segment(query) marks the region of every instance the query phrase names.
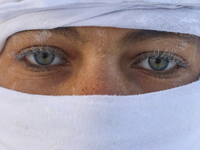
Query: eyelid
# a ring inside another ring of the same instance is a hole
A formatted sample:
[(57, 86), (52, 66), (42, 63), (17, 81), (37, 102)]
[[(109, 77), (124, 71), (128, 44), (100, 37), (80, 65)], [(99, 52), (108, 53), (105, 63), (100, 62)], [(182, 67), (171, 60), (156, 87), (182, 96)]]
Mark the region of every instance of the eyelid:
[(135, 59), (136, 59), (136, 62), (132, 65), (137, 65), (135, 66), (139, 67), (138, 64), (142, 61), (151, 57), (158, 57), (167, 58), (171, 61), (173, 61), (182, 67), (187, 68), (188, 64), (186, 60), (180, 56), (174, 53), (159, 51), (151, 51), (149, 52), (145, 52), (138, 55), (137, 55)]
[[(141, 53), (135, 57), (132, 59), (134, 59), (134, 63), (131, 64), (131, 68), (139, 69), (141, 73), (146, 75), (162, 79), (171, 78), (172, 78), (176, 77), (180, 75), (180, 71), (177, 71), (182, 68), (187, 69), (188, 69), (189, 65), (189, 63), (183, 58), (177, 54), (168, 52), (158, 51), (149, 51), (151, 52), (147, 52)], [(154, 56), (162, 56), (160, 55), (165, 55), (169, 57), (177, 63), (177, 65), (170, 69), (161, 71), (150, 70), (142, 67), (140, 66), (139, 65), (140, 62), (150, 57)]]
[[(54, 66), (69, 66), (70, 64), (68, 57), (68, 55), (61, 49), (57, 47), (51, 46), (31, 46), (33, 47), (26, 48), (21, 50), (15, 54), (17, 61), (21, 61), (25, 63), (27, 66), (27, 68), (31, 67), (35, 72), (40, 71), (47, 70), (51, 70), (56, 68)], [(39, 65), (39, 64), (37, 65), (26, 60), (26, 57), (29, 56), (36, 54), (38, 52), (47, 52), (52, 53), (57, 57), (58, 57), (63, 61), (59, 64), (56, 64), (44, 66)], [(58, 67), (56, 67), (57, 70)]]
[(66, 53), (61, 49), (57, 47), (51, 46), (34, 46), (30, 47), (23, 49), (18, 52), (17, 53), (16, 55), (17, 59), (21, 59), (26, 56), (31, 55), (40, 51), (45, 52), (51, 52), (55, 54), (57, 56), (61, 58), (62, 58), (66, 57)]

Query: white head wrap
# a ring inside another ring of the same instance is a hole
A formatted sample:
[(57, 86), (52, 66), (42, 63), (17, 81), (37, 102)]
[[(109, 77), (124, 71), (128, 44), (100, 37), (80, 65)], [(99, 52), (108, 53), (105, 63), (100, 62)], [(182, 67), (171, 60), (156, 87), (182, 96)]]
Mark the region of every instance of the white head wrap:
[[(200, 80), (188, 85), (168, 90), (146, 94), (129, 96), (46, 96), (26, 94), (9, 90), (4, 88), (0, 88), (0, 149), (3, 150), (92, 150), (200, 150), (200, 96), (199, 92), (200, 86)], [(0, 50), (2, 49), (8, 36), (23, 30), (46, 29), (50, 29), (58, 27), (79, 26), (91, 26), (114, 27), (138, 29), (145, 29), (185, 33), (200, 36), (200, 0), (145, 0), (141, 1), (133, 0), (0, 0)]]

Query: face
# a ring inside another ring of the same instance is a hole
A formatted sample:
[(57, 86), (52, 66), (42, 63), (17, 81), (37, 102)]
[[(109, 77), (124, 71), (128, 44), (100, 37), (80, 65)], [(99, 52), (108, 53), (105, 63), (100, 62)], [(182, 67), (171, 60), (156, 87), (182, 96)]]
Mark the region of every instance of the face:
[(91, 27), (78, 27), (76, 28), (61, 28), (50, 30), (24, 31), (13, 35), (9, 37), (3, 50), (0, 56), (0, 86), (22, 92), (35, 94), (50, 95), (127, 95), (140, 94), (168, 89), (190, 83), (198, 79), (200, 71), (199, 37), (188, 35), (154, 31), (111, 28)]

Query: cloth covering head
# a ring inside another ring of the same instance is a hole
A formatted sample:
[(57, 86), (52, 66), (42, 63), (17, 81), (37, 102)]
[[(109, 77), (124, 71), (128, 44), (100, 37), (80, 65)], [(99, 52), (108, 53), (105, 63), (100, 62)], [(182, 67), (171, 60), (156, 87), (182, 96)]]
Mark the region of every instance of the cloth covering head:
[[(99, 149), (112, 150), (200, 150), (200, 96), (199, 92), (200, 86), (199, 80), (188, 85), (168, 90), (146, 94), (129, 96), (56, 96), (46, 96), (26, 94), (10, 90), (0, 87), (0, 149), (3, 150), (56, 150), (99, 150)], [(141, 1), (133, 0), (41, 0), (0, 0), (0, 50), (3, 49), (6, 39), (14, 33), (26, 30), (45, 29), (51, 29), (59, 27), (91, 26), (114, 27), (136, 29), (143, 29), (184, 33), (200, 36), (200, 0), (145, 0)]]
[(0, 48), (1, 50), (7, 37), (15, 33), (23, 30), (46, 29), (50, 29), (59, 27), (80, 26), (92, 26), (113, 27), (137, 29), (145, 29), (154, 30), (175, 32), (192, 34), (200, 36), (200, 4), (199, 0), (187, 1), (189, 0), (144, 0), (142, 1), (132, 0), (64, 0), (27, 0), (0, 0), (0, 26), (2, 30), (0, 36)]

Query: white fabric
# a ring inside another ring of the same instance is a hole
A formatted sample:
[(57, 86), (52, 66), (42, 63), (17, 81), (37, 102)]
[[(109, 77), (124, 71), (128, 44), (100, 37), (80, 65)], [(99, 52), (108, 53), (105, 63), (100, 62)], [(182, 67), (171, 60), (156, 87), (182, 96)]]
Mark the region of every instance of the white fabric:
[(2, 88), (0, 88), (1, 101), (0, 102), (0, 149), (3, 150), (200, 150), (200, 96), (199, 92), (200, 86), (199, 81), (189, 85), (165, 91), (133, 96), (42, 96), (19, 93)]
[(200, 0), (165, 0), (145, 0), (141, 1), (131, 0), (55, 0), (15, 0), (16, 2), (8, 0), (3, 0), (0, 4), (3, 3), (0, 6), (0, 27), (1, 31), (0, 38), (0, 48), (1, 50), (7, 37), (13, 34), (22, 30), (39, 29), (45, 29), (54, 28), (62, 26), (103, 26), (127, 28), (140, 29), (146, 29), (166, 31), (195, 34), (194, 35), (200, 36)]
[[(140, 95), (127, 96), (51, 96), (31, 95), (0, 88), (0, 150), (87, 150), (200, 150), (200, 96), (199, 92), (200, 86), (199, 80), (197, 82), (181, 87), (163, 91)], [(139, 29), (146, 29), (176, 32), (194, 34), (200, 36), (200, 0), (145, 0), (141, 1), (131, 0), (0, 0), (0, 50), (4, 46), (6, 38), (11, 35), (22, 30), (39, 29), (49, 29), (57, 27), (78, 26), (104, 26)]]

